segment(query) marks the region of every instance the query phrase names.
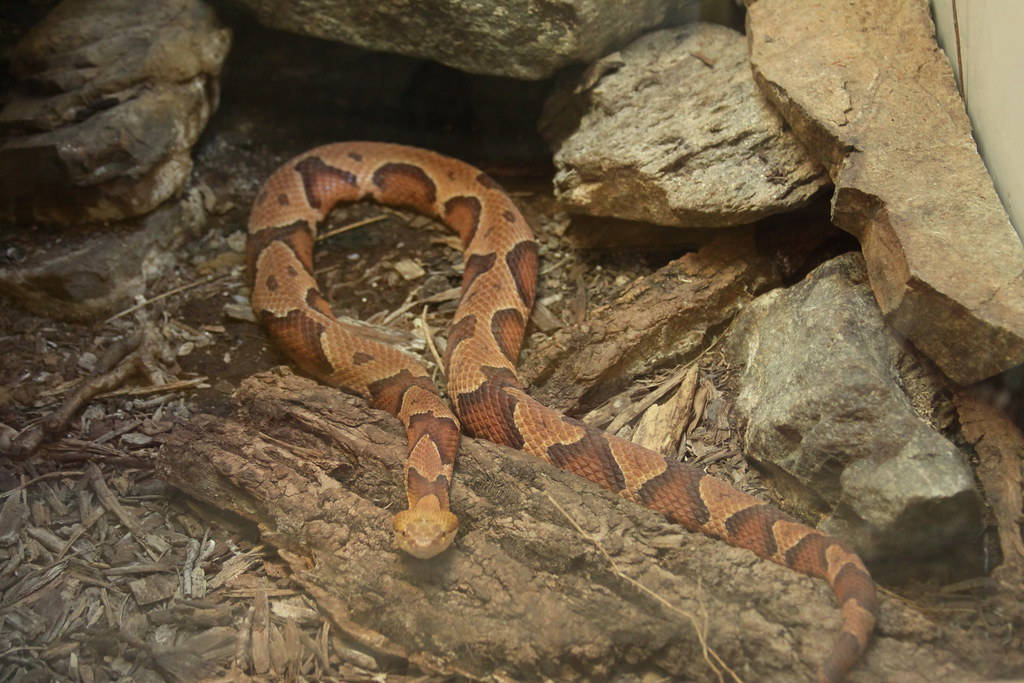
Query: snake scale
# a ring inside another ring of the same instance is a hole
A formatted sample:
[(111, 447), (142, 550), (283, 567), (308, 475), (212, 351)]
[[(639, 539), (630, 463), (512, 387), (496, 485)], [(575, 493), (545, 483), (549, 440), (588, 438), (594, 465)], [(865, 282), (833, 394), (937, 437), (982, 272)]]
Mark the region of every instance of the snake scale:
[[(829, 583), (840, 605), (843, 626), (830, 654), (818, 670), (819, 681), (840, 681), (866, 648), (879, 611), (874, 583), (860, 558), (839, 541), (697, 469), (585, 425), (540, 404), (525, 393), (514, 370), (535, 292), (539, 252), (530, 227), (513, 202), (488, 175), (463, 162), (422, 149), (374, 142), (346, 142), (317, 147), (285, 163), (265, 181), (250, 212), (247, 254), (254, 312), (273, 339), (299, 367), (323, 382), (362, 394), (373, 406), (397, 415), (405, 427), (410, 450), (404, 469), (408, 508), (395, 516), (396, 545), (416, 557), (430, 558), (450, 546), (459, 522), (449, 508), (449, 492), (461, 431), (527, 452), (661, 513), (677, 523)], [(359, 327), (336, 320), (313, 275), (313, 247), (317, 226), (337, 202), (364, 199), (411, 209), (444, 222), (459, 235), (465, 252), (461, 297), (450, 328), (444, 361), (454, 413), (442, 399), (424, 367), (406, 354), (365, 336)]]

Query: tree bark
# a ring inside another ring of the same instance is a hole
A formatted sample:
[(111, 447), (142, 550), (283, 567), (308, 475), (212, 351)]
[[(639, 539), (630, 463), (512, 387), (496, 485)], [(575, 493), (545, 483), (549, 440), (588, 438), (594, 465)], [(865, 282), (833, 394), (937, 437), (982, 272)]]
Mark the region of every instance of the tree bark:
[[(762, 560), (749, 553), (683, 530), (658, 515), (522, 453), (474, 439), (463, 439), (452, 502), (462, 524), (452, 549), (429, 561), (411, 559), (392, 548), (391, 516), (404, 505), (400, 474), (405, 445), (398, 421), (355, 398), (278, 369), (245, 380), (236, 394), (231, 416), (199, 415), (176, 428), (158, 456), (161, 475), (187, 493), (257, 522), (264, 541), (278, 548), (301, 585), (347, 636), (381, 659), (405, 660), (422, 671), (479, 678), (492, 675), (521, 679), (577, 680), (655, 674), (677, 680), (717, 680), (713, 668), (731, 668), (742, 680), (807, 680), (831, 646), (840, 618), (827, 585)], [(958, 663), (999, 656), (986, 642), (968, 638), (883, 595), (879, 635), (850, 680), (952, 680), (967, 676)], [(713, 653), (703, 654), (696, 624)]]

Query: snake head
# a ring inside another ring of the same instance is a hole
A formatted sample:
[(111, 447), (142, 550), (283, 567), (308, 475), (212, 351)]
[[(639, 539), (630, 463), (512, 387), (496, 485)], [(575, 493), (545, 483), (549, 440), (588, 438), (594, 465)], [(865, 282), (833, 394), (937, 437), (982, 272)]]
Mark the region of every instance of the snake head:
[(426, 559), (433, 557), (449, 547), (458, 528), (458, 518), (448, 510), (442, 510), (436, 495), (427, 495), (420, 499), (410, 509), (399, 512), (394, 518), (394, 527), (396, 534), (396, 543), (400, 549), (417, 558)]

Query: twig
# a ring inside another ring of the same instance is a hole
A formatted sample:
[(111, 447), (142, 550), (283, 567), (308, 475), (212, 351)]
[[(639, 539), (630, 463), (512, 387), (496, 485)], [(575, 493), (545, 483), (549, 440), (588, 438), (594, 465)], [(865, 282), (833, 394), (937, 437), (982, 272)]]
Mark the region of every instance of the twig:
[(560, 268), (572, 259), (572, 255), (570, 254), (564, 256), (555, 262), (542, 269), (539, 274), (539, 277), (543, 277)]
[(58, 471), (46, 473), (35, 477), (19, 485), (1, 493), (0, 494), (0, 500), (1, 500), (17, 493), (40, 481), (53, 478), (59, 478), (79, 476), (85, 473), (80, 470), (69, 471)]
[(462, 289), (455, 287), (421, 299), (415, 299), (412, 296), (397, 309), (393, 311), (383, 318), (380, 323), (383, 326), (388, 324), (404, 313), (421, 304), (438, 303), (457, 299)]
[(211, 284), (232, 277), (229, 275), (223, 275), (218, 277), (208, 277), (200, 280), (185, 284), (140, 302), (133, 306), (123, 310), (106, 319), (103, 324), (107, 324), (117, 319), (134, 312), (160, 300), (205, 284)]
[(203, 386), (210, 379), (205, 376), (195, 378), (186, 380), (181, 380), (160, 385), (132, 387), (122, 389), (118, 389), (96, 395), (94, 398), (108, 398), (118, 396), (139, 396), (157, 393), (172, 392), (180, 390)]
[(427, 347), (434, 358), (442, 376), (446, 376), (446, 369), (434, 342), (432, 330), (426, 318), (428, 307), (424, 304), (422, 311), (420, 320), (421, 324), (421, 328)]
[(583, 529), (576, 521), (549, 493), (545, 492), (547, 498), (569, 522), (581, 536), (591, 543), (604, 557), (612, 569), (614, 574), (653, 599), (667, 609), (689, 620), (694, 628), (702, 649), (703, 656), (709, 667), (716, 675), (719, 681), (724, 681), (723, 671), (732, 677), (735, 683), (743, 683), (741, 678), (733, 671), (707, 643), (706, 638), (706, 628), (707, 616), (705, 611), (703, 626), (694, 615), (674, 605), (670, 601), (631, 577), (621, 570), (606, 549), (601, 545), (597, 539)]
[(336, 235), (374, 223), (390, 218), (390, 214), (384, 214), (376, 216), (339, 227), (319, 234), (315, 237), (317, 242), (325, 240)]
[[(206, 381), (205, 377), (171, 383), (166, 381), (157, 364), (157, 351), (155, 347), (159, 335), (151, 324), (143, 322), (140, 332), (131, 336), (129, 342), (115, 345), (119, 354), (127, 354), (122, 359), (115, 358), (109, 351), (105, 353), (99, 373), (83, 380), (64, 400), (60, 406), (43, 420), (28, 426), (15, 436), (6, 447), (5, 455), (24, 460), (33, 455), (46, 439), (66, 432), (74, 416), (82, 407), (95, 398), (122, 394), (139, 395), (170, 391), (199, 385)], [(152, 385), (141, 388), (119, 390), (126, 380), (137, 373), (145, 376)], [(119, 360), (120, 364), (108, 369)]]
[(47, 437), (64, 432), (79, 409), (97, 395), (122, 385), (128, 377), (142, 370), (141, 356), (137, 348), (115, 369), (98, 376), (87, 378), (65, 399), (60, 407), (41, 422), (26, 427), (12, 442), (9, 453), (11, 457), (23, 459), (32, 455)]

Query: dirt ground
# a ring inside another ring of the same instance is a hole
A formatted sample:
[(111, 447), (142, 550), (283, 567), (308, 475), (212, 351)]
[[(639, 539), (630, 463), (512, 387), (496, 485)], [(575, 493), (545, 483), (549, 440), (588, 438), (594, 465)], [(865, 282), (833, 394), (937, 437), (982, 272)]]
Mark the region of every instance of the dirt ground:
[[(96, 399), (75, 416), (70, 427), (29, 460), (0, 462), (0, 681), (194, 680), (205, 677), (312, 680), (441, 680), (401, 661), (378, 660), (346, 639), (291, 579), (287, 562), (261, 543), (255, 526), (181, 494), (154, 476), (152, 459), (174, 424), (200, 413), (227, 414), (241, 380), (286, 362), (249, 318), (243, 260), (245, 215), (261, 180), (290, 155), (331, 139), (387, 139), (438, 148), (483, 167), (511, 191), (539, 234), (542, 263), (539, 300), (550, 318), (531, 325), (524, 354), (528, 361), (543, 327), (585, 320), (588, 309), (614, 299), (625, 286), (679, 256), (686, 247), (678, 237), (647, 246), (593, 248), (550, 197), (550, 167), (543, 146), (529, 127), (503, 116), (489, 120), (473, 107), (455, 112), (430, 107), (428, 92), (402, 92), (392, 109), (375, 113), (341, 96), (346, 78), (304, 78), (319, 68), (305, 59), (333, 54), (353, 69), (374, 56), (269, 33), (242, 22), (224, 79), (221, 108), (195, 150), (196, 166), (191, 183), (209, 196), (210, 221), (204, 233), (179, 252), (177, 268), (149, 286), (148, 296), (180, 290), (133, 313), (91, 324), (68, 323), (29, 314), (0, 298), (0, 422), (17, 431), (46, 419), (76, 385), (93, 374), (107, 350), (148, 322), (161, 340), (153, 361), (167, 384), (156, 387), (143, 371)], [(405, 213), (359, 204), (333, 212), (327, 230), (383, 214), (381, 222), (327, 239), (318, 250), (317, 271), (335, 311), (375, 323), (391, 316), (388, 325), (414, 336), (426, 298), (458, 286), (461, 259), (444, 228)], [(967, 638), (987, 643), (976, 662), (961, 658), (980, 678), (1024, 675), (1020, 607), (1007, 603), (985, 575), (971, 574), (940, 585), (930, 581), (884, 586), (936, 619), (952, 623)], [(739, 439), (726, 419), (697, 436), (735, 453), (711, 467), (747, 491), (764, 492), (764, 485), (733, 448)], [(385, 58), (393, 68), (419, 73), (416, 81), (440, 83), (478, 104), (493, 96), (494, 79), (473, 79), (399, 58)], [(14, 262), (60, 234), (4, 227), (0, 233), (0, 258)], [(700, 363), (705, 376), (718, 383), (720, 412), (728, 417), (728, 371), (710, 357)], [(443, 330), (455, 304), (450, 299), (428, 307), (425, 320), (433, 330)], [(540, 89), (515, 83), (527, 104), (514, 115), (528, 121), (538, 111)], [(1005, 661), (980, 661), (982, 652), (1006, 651)], [(271, 40), (276, 50), (264, 55), (259, 46)], [(406, 279), (418, 266), (428, 275)]]

